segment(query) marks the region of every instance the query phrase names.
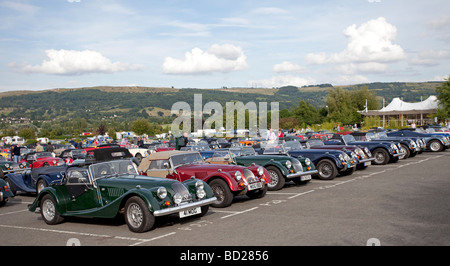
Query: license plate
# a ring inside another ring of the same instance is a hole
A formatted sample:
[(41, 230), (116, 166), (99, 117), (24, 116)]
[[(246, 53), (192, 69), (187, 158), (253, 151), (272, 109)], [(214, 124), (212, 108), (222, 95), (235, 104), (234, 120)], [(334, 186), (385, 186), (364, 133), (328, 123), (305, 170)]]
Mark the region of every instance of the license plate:
[(306, 176), (301, 176), (301, 181), (304, 181), (311, 180), (311, 175), (304, 175)]
[(371, 161), (367, 161), (369, 162), (364, 162), (364, 166), (370, 166), (371, 165)]
[(201, 213), (201, 207), (197, 207), (195, 208), (186, 210), (179, 212), (180, 219), (181, 218), (187, 217), (189, 216), (196, 215)]
[(253, 190), (262, 188), (262, 183), (260, 182), (255, 183), (249, 184), (248, 189), (249, 190)]

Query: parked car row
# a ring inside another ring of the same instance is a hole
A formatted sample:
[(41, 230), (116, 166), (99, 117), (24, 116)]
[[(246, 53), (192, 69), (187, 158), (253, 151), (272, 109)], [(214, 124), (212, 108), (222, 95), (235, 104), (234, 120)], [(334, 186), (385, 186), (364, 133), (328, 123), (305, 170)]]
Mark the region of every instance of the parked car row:
[[(37, 154), (15, 168), (5, 171), (0, 183), (0, 206), (5, 205), (8, 199), (18, 192), (27, 193), (36, 193), (36, 198), (29, 208), (31, 212), (39, 211), (44, 221), (51, 225), (63, 222), (65, 217), (74, 216), (106, 218), (112, 218), (120, 214), (124, 216), (129, 229), (134, 232), (144, 232), (154, 228), (156, 217), (175, 214), (182, 218), (201, 216), (207, 213), (210, 206), (217, 208), (225, 208), (231, 205), (235, 196), (245, 195), (251, 200), (263, 198), (268, 190), (282, 190), (286, 182), (292, 181), (297, 184), (305, 185), (313, 178), (331, 180), (338, 176), (351, 175), (357, 170), (362, 170), (373, 164), (382, 165), (411, 157), (423, 151), (436, 151), (430, 147), (436, 136), (385, 136), (380, 134), (356, 132), (352, 134), (336, 134), (324, 141), (317, 139), (302, 140), (297, 139), (272, 143), (266, 143), (261, 139), (257, 145), (234, 145), (226, 148), (179, 150), (168, 150), (148, 153), (145, 157), (137, 158), (128, 149), (120, 147), (107, 147), (85, 150), (69, 150), (61, 153), (62, 158), (57, 159), (53, 157), (52, 165), (35, 164), (39, 157)], [(449, 136), (441, 136), (436, 138), (442, 140), (443, 150), (450, 145)]]

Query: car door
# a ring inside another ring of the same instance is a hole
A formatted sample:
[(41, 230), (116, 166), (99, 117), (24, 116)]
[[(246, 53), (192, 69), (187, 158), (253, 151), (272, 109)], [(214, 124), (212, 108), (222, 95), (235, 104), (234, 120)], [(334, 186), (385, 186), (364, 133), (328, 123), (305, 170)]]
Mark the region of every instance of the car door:
[(79, 211), (92, 209), (97, 208), (101, 206), (98, 195), (98, 190), (94, 186), (91, 178), (88, 173), (88, 170), (83, 168), (70, 168), (66, 173), (66, 184), (67, 194), (69, 198), (67, 205), (67, 211)]

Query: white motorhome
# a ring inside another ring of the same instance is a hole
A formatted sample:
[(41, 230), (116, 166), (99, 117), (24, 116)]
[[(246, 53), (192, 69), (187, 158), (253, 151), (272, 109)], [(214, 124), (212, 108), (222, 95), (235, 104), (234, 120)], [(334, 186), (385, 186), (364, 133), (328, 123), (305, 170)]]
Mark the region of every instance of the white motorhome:
[(24, 145), (25, 143), (25, 139), (21, 137), (17, 136), (13, 136), (15, 137), (12, 137), (12, 144), (19, 144)]

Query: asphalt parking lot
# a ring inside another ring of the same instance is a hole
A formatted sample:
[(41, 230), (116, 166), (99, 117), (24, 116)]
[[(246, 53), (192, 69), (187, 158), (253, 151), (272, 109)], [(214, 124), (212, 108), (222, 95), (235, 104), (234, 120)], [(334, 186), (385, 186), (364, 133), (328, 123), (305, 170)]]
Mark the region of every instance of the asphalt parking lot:
[(450, 151), (436, 153), (427, 152), (402, 161), (384, 166), (371, 166), (350, 176), (339, 177), (331, 181), (323, 181), (314, 179), (306, 185), (296, 185), (290, 182), (281, 190), (267, 193), (264, 198), (251, 200), (245, 196), (237, 197), (231, 206), (223, 209), (211, 208), (205, 217), (190, 219), (180, 219), (175, 215), (158, 219), (155, 230), (140, 234), (132, 233), (128, 229), (123, 219), (108, 220), (79, 218), (66, 219), (64, 223), (52, 226), (45, 224), (38, 213), (30, 213), (26, 207), (34, 200), (34, 195), (21, 194), (12, 199), (4, 206), (0, 208), (0, 246), (36, 246), (78, 244), (85, 246), (165, 246), (169, 245), (184, 246), (332, 246), (366, 246), (368, 242), (373, 241), (383, 246), (407, 246), (450, 245)]

